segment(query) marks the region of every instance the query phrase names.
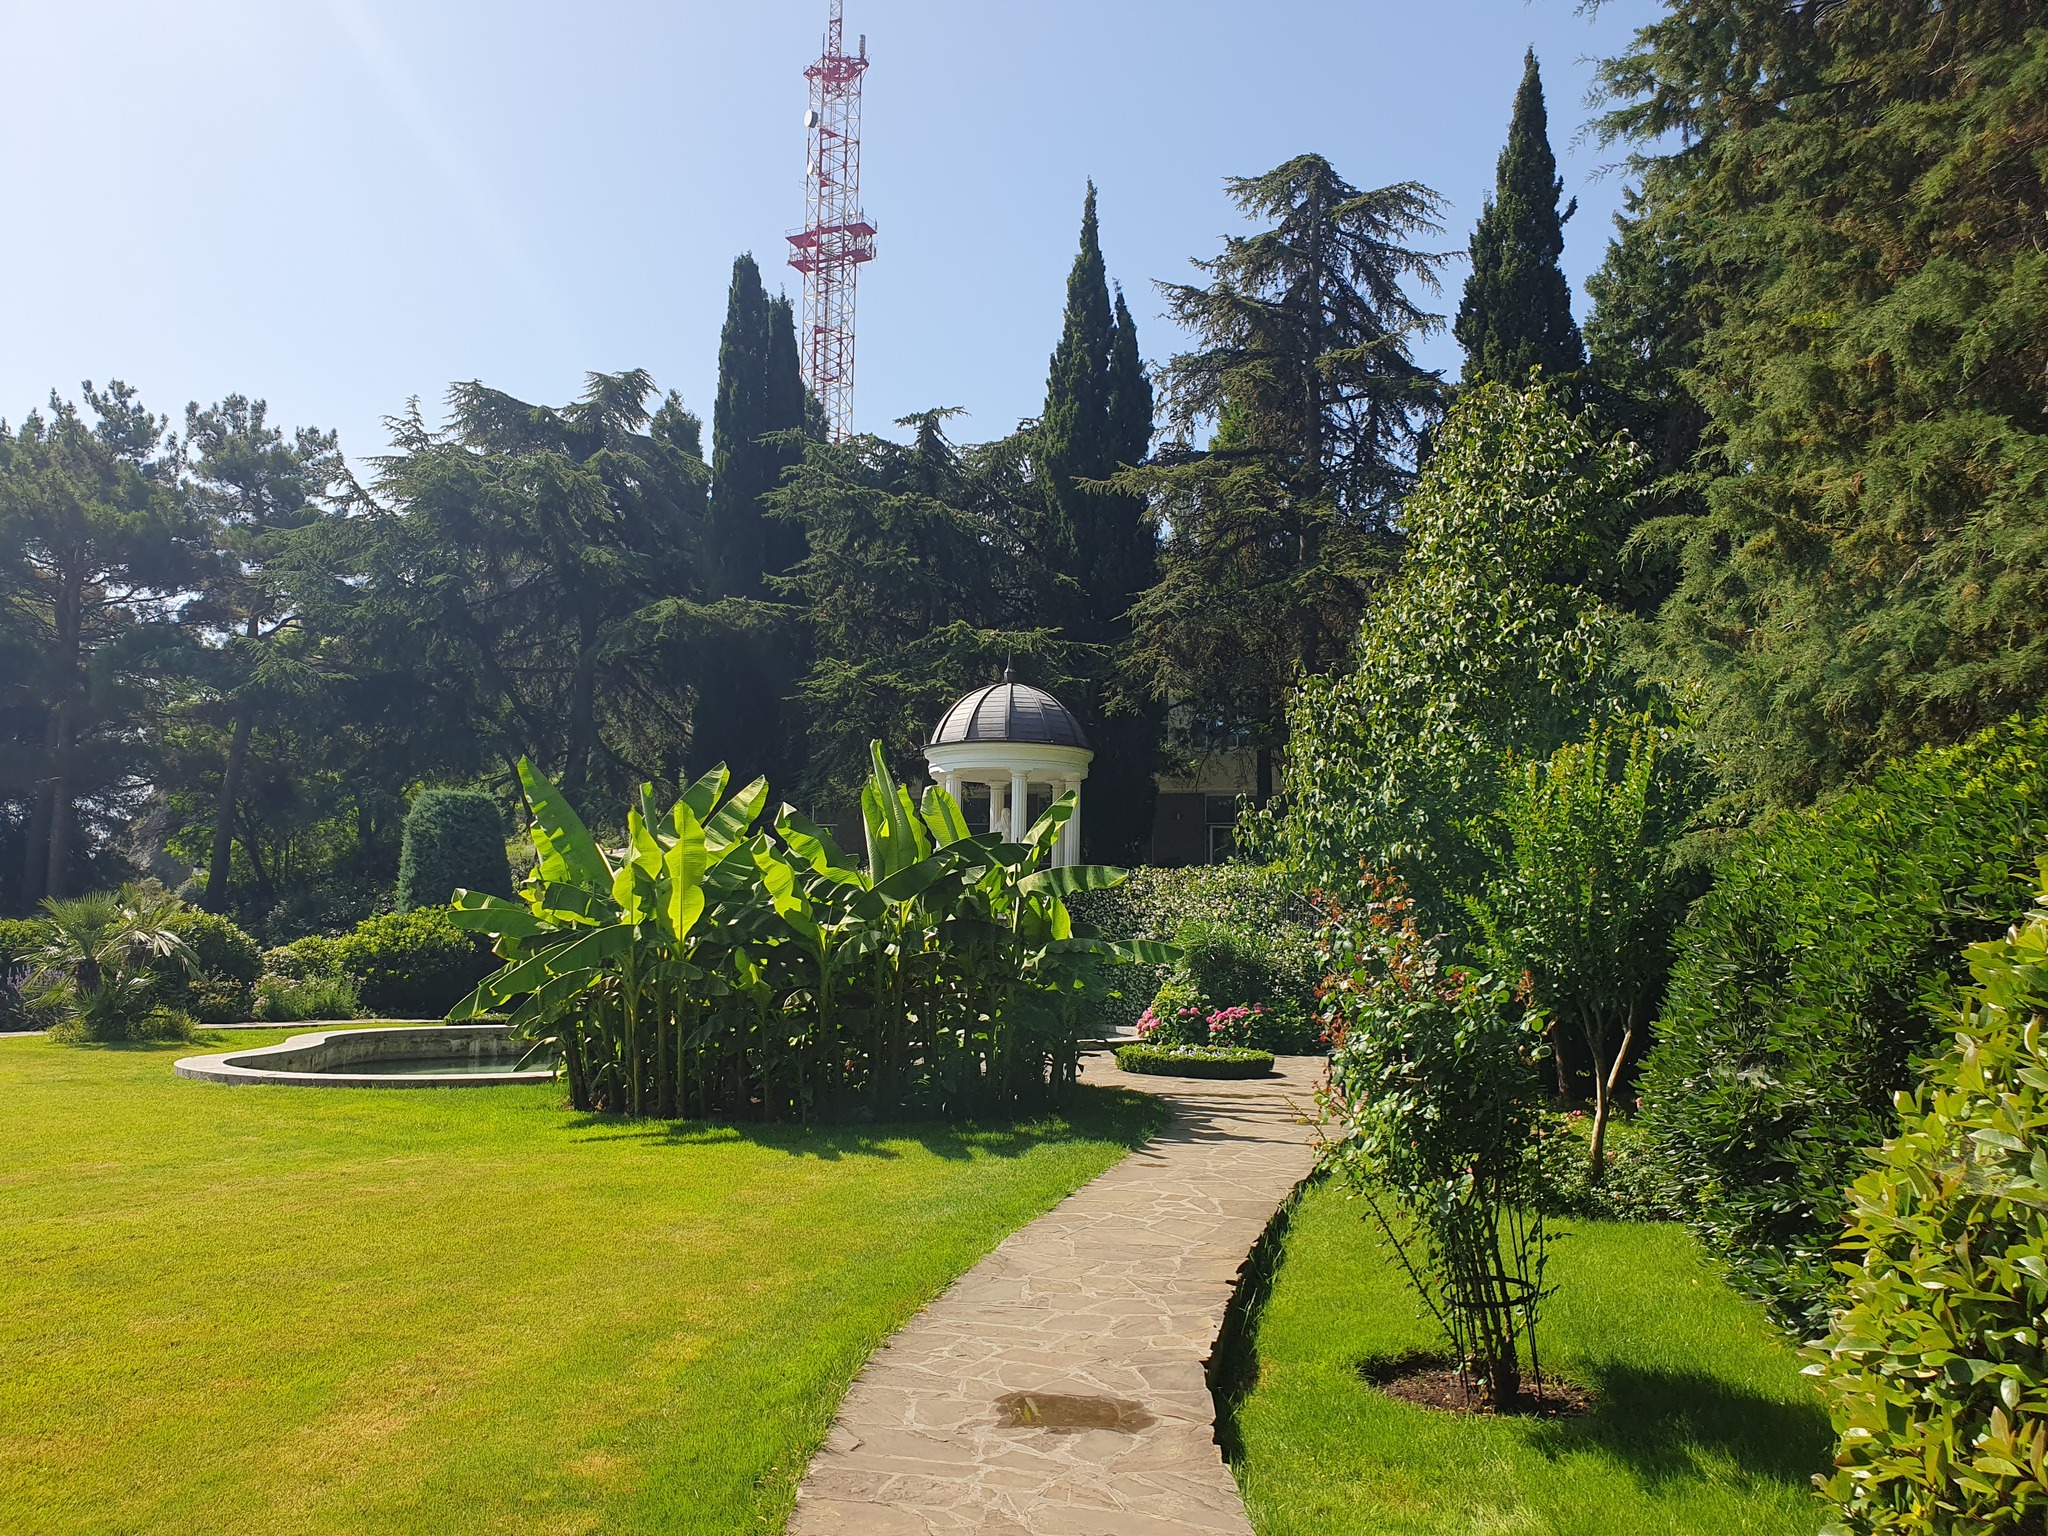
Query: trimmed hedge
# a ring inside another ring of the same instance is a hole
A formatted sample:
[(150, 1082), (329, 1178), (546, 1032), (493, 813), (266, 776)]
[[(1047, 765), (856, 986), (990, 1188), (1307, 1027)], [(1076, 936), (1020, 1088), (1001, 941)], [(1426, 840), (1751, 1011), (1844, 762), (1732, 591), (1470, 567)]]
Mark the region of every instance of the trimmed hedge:
[(2041, 1531), (2048, 1508), (2048, 1337), (2048, 1044), (2041, 1025), (2048, 1008), (2048, 911), (2037, 911), (2022, 931), (1971, 948), (1966, 958), (1976, 983), (1953, 1017), (1958, 1045), (1930, 1067), (1925, 1084), (1902, 1107), (1903, 1128), (1850, 1190), (1846, 1250), (1858, 1258), (1830, 1334), (1808, 1356), (1840, 1437), (1835, 1474), (1824, 1486), (1842, 1515), (1833, 1532), (1944, 1535)]
[(439, 1017), (469, 993), (495, 966), (487, 947), (453, 924), (444, 905), (369, 918), (352, 933), (335, 940), (332, 951), (342, 973), (355, 982), (362, 1006), (373, 1015), (416, 1018)]
[(496, 800), (482, 791), (438, 788), (423, 791), (414, 801), (404, 822), (396, 898), (397, 910), (402, 914), (419, 908), (447, 906), (458, 888), (509, 898), (512, 894), (512, 881), (505, 845), (504, 818)]
[(1805, 1338), (1822, 1332), (1839, 1280), (1828, 1267), (1845, 1211), (1844, 1190), (1864, 1166), (1864, 1150), (1897, 1130), (1893, 1094), (1914, 1086), (1916, 1060), (1942, 1048), (1966, 944), (2001, 933), (2027, 910), (2035, 852), (2048, 844), (2048, 719), (2014, 719), (1954, 748), (1925, 750), (1823, 808), (1785, 818), (1738, 842), (1680, 937), (1680, 952), (1653, 1050), (1639, 1080), (1645, 1125), (1685, 1190), (1695, 1228), (1746, 1288)]
[(1117, 1048), (1114, 1054), (1119, 1070), (1135, 1073), (1221, 1079), (1251, 1078), (1271, 1074), (1275, 1058), (1270, 1052), (1232, 1047), (1190, 1047), (1166, 1048), (1143, 1045), (1125, 1045)]

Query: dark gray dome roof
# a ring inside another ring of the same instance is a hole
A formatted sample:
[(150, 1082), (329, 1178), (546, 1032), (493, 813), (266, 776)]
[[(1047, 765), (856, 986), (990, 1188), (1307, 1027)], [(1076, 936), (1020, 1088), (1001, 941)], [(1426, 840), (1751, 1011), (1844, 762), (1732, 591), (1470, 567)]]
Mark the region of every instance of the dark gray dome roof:
[(1052, 694), (1030, 685), (1011, 682), (1007, 680), (972, 691), (956, 702), (941, 718), (930, 742), (934, 746), (979, 742), (1035, 743), (1086, 748), (1090, 746), (1079, 722)]

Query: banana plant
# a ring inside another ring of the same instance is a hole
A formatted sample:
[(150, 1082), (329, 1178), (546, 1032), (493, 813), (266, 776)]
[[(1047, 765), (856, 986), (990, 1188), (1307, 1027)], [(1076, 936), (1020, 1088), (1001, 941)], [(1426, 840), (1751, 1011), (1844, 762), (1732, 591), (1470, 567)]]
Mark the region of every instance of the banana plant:
[(918, 802), (892, 778), (877, 743), (861, 802), (867, 861), (852, 861), (825, 831), (786, 804), (764, 825), (769, 786), (760, 779), (731, 794), (723, 766), (686, 785), (666, 811), (648, 784), (626, 812), (619, 846), (603, 847), (558, 790), (527, 762), (519, 764), (536, 861), (516, 900), (459, 891), (455, 921), (490, 937), (504, 965), (448, 1016), (454, 1021), (510, 1006), (513, 1029), (561, 1065), (575, 1107), (632, 1116), (696, 1114), (804, 1120), (853, 1112), (966, 1114), (1041, 1102), (1073, 1081), (1076, 1065), (1075, 990), (1085, 957), (1170, 960), (1163, 945), (1112, 945), (1075, 936), (1063, 897), (1120, 882), (1125, 872), (1102, 866), (1054, 866), (1051, 859), (1076, 802), (1063, 795), (1019, 841), (969, 831), (957, 803), (936, 785)]

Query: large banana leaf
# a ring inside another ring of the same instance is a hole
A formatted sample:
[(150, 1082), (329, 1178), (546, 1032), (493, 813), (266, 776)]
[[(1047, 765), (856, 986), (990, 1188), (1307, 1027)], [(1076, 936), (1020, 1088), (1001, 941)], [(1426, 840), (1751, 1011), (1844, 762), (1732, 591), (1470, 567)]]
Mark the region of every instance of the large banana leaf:
[(538, 858), (538, 870), (542, 878), (550, 881), (608, 888), (613, 875), (600, 848), (575, 810), (546, 777), (523, 756), (516, 765), (532, 818), (531, 836)]

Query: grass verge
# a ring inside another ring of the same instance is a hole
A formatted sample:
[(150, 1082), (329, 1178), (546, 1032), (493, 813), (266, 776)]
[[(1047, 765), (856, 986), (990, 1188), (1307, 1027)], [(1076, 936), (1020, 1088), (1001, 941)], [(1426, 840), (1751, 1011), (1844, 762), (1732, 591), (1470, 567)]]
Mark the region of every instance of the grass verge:
[(569, 1113), (551, 1086), (410, 1091), (204, 1085), (172, 1076), (176, 1055), (271, 1043), (297, 1026), (165, 1046), (78, 1049), (31, 1038), (0, 1042), (0, 1508), (10, 1533), (515, 1533), (780, 1531), (802, 1470), (847, 1383), (876, 1344), (987, 1250), (1149, 1136), (1162, 1111), (1144, 1096), (1086, 1089), (1066, 1119), (973, 1129), (914, 1126), (804, 1131), (617, 1122)]
[(1593, 1411), (1567, 1420), (1479, 1419), (1396, 1402), (1366, 1384), (1360, 1366), (1439, 1346), (1358, 1204), (1328, 1183), (1312, 1186), (1289, 1218), (1269, 1296), (1251, 1328), (1251, 1350), (1223, 1425), (1252, 1518), (1261, 1536), (1462, 1536), (1813, 1536), (1824, 1521), (1807, 1479), (1826, 1465), (1831, 1441), (1826, 1418), (1792, 1351), (1755, 1307), (1732, 1294), (1707, 1268), (1690, 1236), (1673, 1224), (1561, 1222), (1549, 1277), (1559, 1287), (1544, 1316), (1545, 1365), (1598, 1394)]

